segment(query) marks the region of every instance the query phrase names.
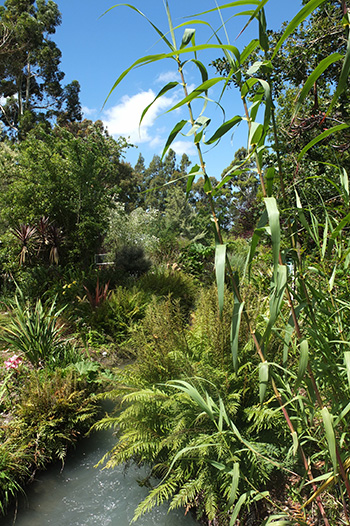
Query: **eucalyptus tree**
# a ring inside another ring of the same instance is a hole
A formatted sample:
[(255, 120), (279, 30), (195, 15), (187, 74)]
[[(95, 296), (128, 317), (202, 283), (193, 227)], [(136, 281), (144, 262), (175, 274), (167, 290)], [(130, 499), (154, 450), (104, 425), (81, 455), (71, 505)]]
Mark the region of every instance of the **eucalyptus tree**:
[(81, 119), (81, 110), (78, 98), (78, 85), (75, 80), (63, 90), (62, 83), (65, 74), (60, 70), (61, 52), (51, 37), (55, 32), (57, 27), (61, 22), (61, 16), (57, 4), (51, 0), (5, 0), (4, 5), (0, 6), (0, 83), (1, 111), (0, 118), (7, 133), (12, 136), (21, 138), (38, 122), (50, 122), (60, 112), (63, 102), (69, 118)]

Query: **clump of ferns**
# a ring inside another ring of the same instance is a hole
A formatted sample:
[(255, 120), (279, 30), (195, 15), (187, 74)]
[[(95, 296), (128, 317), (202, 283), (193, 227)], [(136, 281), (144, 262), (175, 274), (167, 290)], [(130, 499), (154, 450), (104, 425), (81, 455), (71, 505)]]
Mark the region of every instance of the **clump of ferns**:
[[(126, 405), (117, 417), (107, 417), (94, 426), (100, 428), (112, 427), (118, 430), (119, 441), (113, 449), (102, 461), (108, 468), (132, 460), (140, 464), (150, 465), (150, 476), (157, 477), (160, 481), (135, 511), (136, 518), (166, 500), (170, 500), (170, 507), (197, 507), (201, 501), (201, 509), (207, 520), (214, 520), (225, 508), (232, 481), (232, 464), (239, 462), (241, 473), (240, 485), (241, 491), (247, 491), (256, 485), (259, 489), (265, 485), (269, 479), (272, 471), (279, 467), (279, 461), (271, 462), (269, 456), (276, 459), (281, 458), (281, 450), (277, 445), (260, 442), (257, 436), (251, 450), (241, 443), (230, 429), (219, 430), (215, 424), (186, 393), (174, 391), (173, 387), (166, 385), (138, 391), (125, 396), (122, 403)], [(231, 401), (230, 408), (227, 412), (240, 428), (242, 435), (249, 434), (247, 422), (240, 421), (241, 413), (239, 401), (235, 404)], [(197, 381), (199, 391), (201, 382)]]

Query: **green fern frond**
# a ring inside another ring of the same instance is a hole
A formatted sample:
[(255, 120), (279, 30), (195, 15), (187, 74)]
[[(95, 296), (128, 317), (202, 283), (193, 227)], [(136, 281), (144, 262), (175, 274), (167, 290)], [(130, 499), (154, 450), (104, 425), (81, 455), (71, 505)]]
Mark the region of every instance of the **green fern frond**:
[(152, 510), (155, 506), (159, 506), (170, 499), (175, 492), (177, 488), (177, 483), (172, 480), (168, 480), (163, 483), (152, 489), (145, 499), (139, 504), (135, 511), (134, 517), (131, 522), (135, 522), (139, 518), (146, 513)]

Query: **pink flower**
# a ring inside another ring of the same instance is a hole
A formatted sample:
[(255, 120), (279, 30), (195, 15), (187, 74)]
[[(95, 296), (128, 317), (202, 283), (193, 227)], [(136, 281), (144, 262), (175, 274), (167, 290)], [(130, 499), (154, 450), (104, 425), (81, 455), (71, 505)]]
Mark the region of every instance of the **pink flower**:
[(5, 360), (4, 365), (7, 370), (12, 369), (17, 369), (22, 362), (23, 361), (21, 357), (17, 355), (14, 355), (6, 361)]

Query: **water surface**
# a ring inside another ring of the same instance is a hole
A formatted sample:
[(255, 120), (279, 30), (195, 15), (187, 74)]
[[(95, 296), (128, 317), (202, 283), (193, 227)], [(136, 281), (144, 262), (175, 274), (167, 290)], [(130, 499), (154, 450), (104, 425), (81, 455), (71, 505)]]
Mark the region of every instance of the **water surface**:
[[(83, 440), (76, 451), (71, 452), (62, 472), (60, 464), (56, 464), (47, 471), (37, 476), (37, 480), (27, 489), (27, 500), (20, 503), (15, 524), (17, 526), (128, 526), (133, 517), (135, 508), (147, 494), (147, 489), (138, 485), (137, 480), (142, 478), (145, 472), (132, 465), (126, 471), (122, 466), (109, 470), (94, 467), (104, 454), (114, 446), (115, 440), (111, 432), (98, 432), (88, 439)], [(136, 522), (135, 526), (196, 526), (196, 521), (189, 515), (184, 516), (184, 509), (168, 513), (165, 505), (145, 515)], [(0, 518), (0, 526), (13, 526), (14, 509), (10, 513), (6, 518)]]

